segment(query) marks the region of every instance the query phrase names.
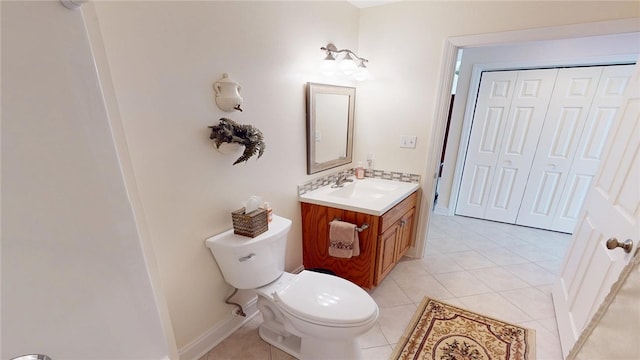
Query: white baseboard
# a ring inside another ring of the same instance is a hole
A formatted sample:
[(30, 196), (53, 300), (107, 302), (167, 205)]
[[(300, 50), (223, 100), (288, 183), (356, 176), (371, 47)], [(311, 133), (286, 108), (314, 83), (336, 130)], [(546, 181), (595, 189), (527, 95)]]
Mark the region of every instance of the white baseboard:
[(243, 307), (246, 317), (235, 315), (230, 312), (229, 317), (225, 320), (215, 325), (193, 341), (180, 349), (179, 350), (179, 356), (180, 360), (197, 360), (213, 348), (232, 334), (239, 328), (258, 314), (257, 303), (257, 296), (248, 293), (242, 294), (243, 290), (239, 290), (238, 294), (234, 298), (239, 304), (245, 304)]

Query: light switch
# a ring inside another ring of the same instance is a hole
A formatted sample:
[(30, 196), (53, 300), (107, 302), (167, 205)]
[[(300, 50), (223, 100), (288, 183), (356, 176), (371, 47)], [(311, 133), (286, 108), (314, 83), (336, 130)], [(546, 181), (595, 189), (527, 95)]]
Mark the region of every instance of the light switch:
[(400, 140), (400, 147), (403, 148), (416, 148), (417, 136), (413, 136), (403, 135)]

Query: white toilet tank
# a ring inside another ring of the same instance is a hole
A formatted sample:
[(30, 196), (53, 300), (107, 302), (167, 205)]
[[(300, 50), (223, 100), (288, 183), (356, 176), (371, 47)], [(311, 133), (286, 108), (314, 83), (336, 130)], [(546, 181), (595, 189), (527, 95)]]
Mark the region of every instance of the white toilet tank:
[(284, 263), (287, 235), (291, 225), (291, 220), (273, 214), (273, 219), (269, 224), (268, 230), (254, 238), (234, 234), (233, 229), (206, 239), (206, 245), (212, 252), (218, 265), (222, 272), (226, 282), (238, 289), (254, 289), (270, 283), (279, 277), (284, 271)]

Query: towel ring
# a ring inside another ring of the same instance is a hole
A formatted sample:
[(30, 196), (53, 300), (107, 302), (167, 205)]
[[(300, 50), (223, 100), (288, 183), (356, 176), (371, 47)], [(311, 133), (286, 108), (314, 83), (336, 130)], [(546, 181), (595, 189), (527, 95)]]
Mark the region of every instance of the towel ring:
[[(356, 226), (356, 229), (354, 229), (358, 232), (361, 232), (369, 228), (369, 224), (367, 223), (363, 223), (360, 227)], [(339, 220), (337, 221), (341, 221), (341, 219), (337, 217), (332, 220), (332, 221)]]

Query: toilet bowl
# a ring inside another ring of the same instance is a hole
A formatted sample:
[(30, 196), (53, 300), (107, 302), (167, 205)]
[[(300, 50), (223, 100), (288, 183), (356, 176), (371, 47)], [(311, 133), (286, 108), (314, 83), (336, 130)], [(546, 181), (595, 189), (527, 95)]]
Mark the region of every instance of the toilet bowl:
[(357, 337), (365, 333), (374, 326), (379, 314), (378, 306), (364, 290), (349, 281), (336, 276), (305, 270), (298, 274), (284, 273), (284, 254), (287, 233), (291, 225), (290, 220), (274, 215), (268, 231), (255, 238), (250, 238), (234, 235), (232, 230), (207, 239), (206, 243), (213, 253), (226, 281), (232, 286), (242, 289), (252, 289), (258, 297), (257, 306), (264, 318), (258, 332), (263, 340), (300, 359), (356, 359), (361, 358)]
[[(302, 359), (360, 359), (360, 349), (355, 338), (365, 333), (374, 325), (378, 317), (378, 307), (368, 294), (358, 286), (344, 279), (335, 276), (303, 270), (300, 274), (283, 273), (281, 277), (272, 283), (256, 289), (258, 297), (258, 307), (263, 315), (264, 321), (260, 328), (260, 337), (273, 345)], [(301, 338), (300, 349), (287, 349), (287, 343), (296, 340), (289, 340), (290, 336)]]

